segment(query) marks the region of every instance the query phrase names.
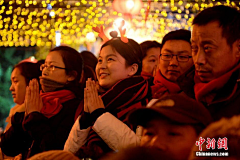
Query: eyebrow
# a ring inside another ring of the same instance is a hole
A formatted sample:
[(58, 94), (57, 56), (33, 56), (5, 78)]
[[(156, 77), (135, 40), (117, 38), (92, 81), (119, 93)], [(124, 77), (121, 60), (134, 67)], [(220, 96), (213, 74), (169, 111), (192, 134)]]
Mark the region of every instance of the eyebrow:
[[(107, 58), (111, 56), (113, 56), (118, 57), (114, 54), (110, 54), (105, 57)], [(102, 56), (99, 56), (99, 58), (102, 58)]]
[[(201, 44), (213, 44), (214, 45), (215, 44), (214, 41), (210, 40), (205, 40), (201, 41)], [(192, 39), (191, 43), (195, 43), (194, 39), (193, 41)]]
[(11, 77), (11, 80), (17, 79), (17, 77)]
[(210, 40), (205, 40), (200, 43), (202, 44), (213, 44), (214, 45), (215, 44), (214, 41)]
[[(190, 53), (186, 50), (182, 50), (184, 51), (180, 51), (176, 52), (179, 54), (184, 53)], [(168, 49), (167, 49), (162, 50), (168, 52), (172, 53), (174, 52)]]
[(154, 55), (150, 55), (149, 58), (152, 57), (156, 58), (158, 57)]

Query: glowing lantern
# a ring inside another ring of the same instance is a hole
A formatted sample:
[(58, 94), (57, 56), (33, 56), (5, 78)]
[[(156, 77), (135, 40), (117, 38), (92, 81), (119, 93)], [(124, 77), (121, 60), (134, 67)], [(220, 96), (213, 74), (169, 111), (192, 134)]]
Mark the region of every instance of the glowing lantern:
[(126, 16), (130, 16), (131, 17), (132, 15), (139, 14), (140, 10), (143, 6), (143, 2), (140, 0), (114, 0), (113, 3), (113, 9), (116, 10), (116, 11), (121, 13)]

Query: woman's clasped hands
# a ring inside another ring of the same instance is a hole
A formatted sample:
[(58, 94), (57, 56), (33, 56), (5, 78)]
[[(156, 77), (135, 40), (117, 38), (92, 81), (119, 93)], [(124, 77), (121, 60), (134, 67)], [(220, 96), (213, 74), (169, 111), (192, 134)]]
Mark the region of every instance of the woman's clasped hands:
[(98, 95), (97, 86), (96, 82), (90, 78), (88, 78), (88, 80), (86, 82), (86, 88), (84, 90), (84, 111), (90, 113), (91, 113), (95, 110), (99, 108), (105, 108), (102, 100), (100, 95)]
[(39, 91), (39, 85), (37, 80), (35, 79), (31, 80), (30, 79), (29, 85), (29, 87), (28, 85), (26, 89), (25, 102), (25, 109), (26, 115), (30, 114), (32, 112), (40, 112), (43, 106), (42, 98), (41, 97)]

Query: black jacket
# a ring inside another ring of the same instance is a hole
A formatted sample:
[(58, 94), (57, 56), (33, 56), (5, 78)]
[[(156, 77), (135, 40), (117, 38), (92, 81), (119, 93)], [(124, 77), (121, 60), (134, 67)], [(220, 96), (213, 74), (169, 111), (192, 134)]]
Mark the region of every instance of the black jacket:
[[(232, 116), (240, 114), (240, 69), (237, 69), (232, 75), (228, 81), (224, 86), (224, 87), (216, 91), (215, 90), (216, 95), (212, 103), (208, 104), (204, 102), (201, 103), (210, 111), (210, 112), (214, 121), (216, 121), (222, 118), (223, 117), (232, 117)], [(184, 92), (186, 94), (190, 97), (194, 98), (195, 100), (194, 87), (194, 76), (195, 70), (193, 66), (187, 73), (178, 78), (178, 83), (180, 87)], [(236, 87), (236, 90), (233, 95), (234, 87)]]
[(66, 102), (62, 104), (63, 106), (60, 112), (56, 115), (48, 119), (42, 114), (38, 112), (33, 112), (28, 115), (24, 118), (24, 112), (19, 113), (19, 112), (14, 115), (11, 120), (12, 121), (12, 125), (7, 132), (1, 135), (1, 148), (3, 153), (8, 156), (15, 156), (22, 153), (24, 159), (32, 156), (38, 153), (49, 150), (62, 150), (67, 139), (74, 122), (75, 113), (78, 106), (79, 106), (80, 100), (75, 98)]

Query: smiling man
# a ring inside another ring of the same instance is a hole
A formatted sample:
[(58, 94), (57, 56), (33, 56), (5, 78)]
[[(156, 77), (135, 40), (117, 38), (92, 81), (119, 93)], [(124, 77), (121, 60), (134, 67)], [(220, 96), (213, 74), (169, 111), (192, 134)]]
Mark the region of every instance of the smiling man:
[(159, 59), (159, 68), (154, 78), (154, 84), (152, 87), (152, 92), (153, 98), (160, 98), (162, 95), (172, 93), (177, 93), (181, 91), (180, 88), (176, 82), (177, 82), (177, 78), (185, 72), (192, 66), (193, 66), (193, 62), (191, 54), (191, 45), (190, 41), (191, 35), (190, 31), (181, 29), (181, 30), (172, 31), (165, 35), (162, 41), (162, 45), (161, 52)]
[(240, 79), (240, 66), (239, 62), (240, 56), (240, 13), (234, 8), (226, 6), (214, 6), (206, 9), (201, 12), (194, 18), (193, 23), (191, 42), (192, 42), (192, 55), (195, 67), (195, 70), (190, 71), (179, 79), (180, 85), (184, 92), (190, 96), (203, 103), (209, 110), (216, 121), (222, 117), (230, 117), (236, 114), (240, 114), (240, 89), (239, 85)]

